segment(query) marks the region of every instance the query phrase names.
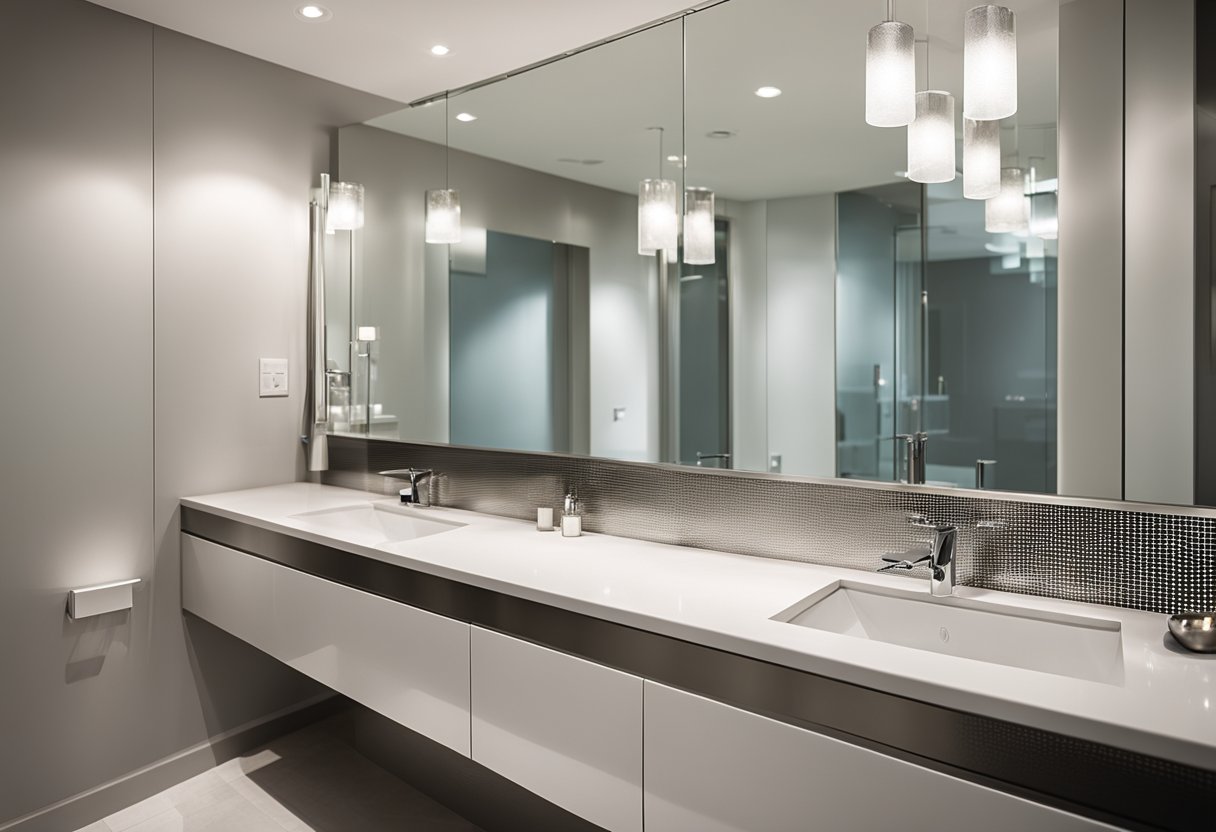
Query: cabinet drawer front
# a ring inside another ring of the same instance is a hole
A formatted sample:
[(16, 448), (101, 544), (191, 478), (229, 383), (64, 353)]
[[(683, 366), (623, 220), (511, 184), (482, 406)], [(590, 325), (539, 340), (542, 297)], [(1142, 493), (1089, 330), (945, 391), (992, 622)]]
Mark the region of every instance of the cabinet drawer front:
[(473, 626), (472, 631), (472, 759), (575, 814), (612, 831), (640, 832), (642, 825), (642, 683), (640, 678)]
[(645, 807), (647, 832), (804, 832), (817, 829), (850, 832), (896, 829), (905, 832), (982, 829), (986, 832), (1094, 832), (1114, 828), (1080, 817), (685, 692), (645, 682)]
[(189, 535), (183, 535), (183, 607), (259, 648), (310, 677), (389, 718), (467, 756), (469, 751), (469, 625), (284, 567)]

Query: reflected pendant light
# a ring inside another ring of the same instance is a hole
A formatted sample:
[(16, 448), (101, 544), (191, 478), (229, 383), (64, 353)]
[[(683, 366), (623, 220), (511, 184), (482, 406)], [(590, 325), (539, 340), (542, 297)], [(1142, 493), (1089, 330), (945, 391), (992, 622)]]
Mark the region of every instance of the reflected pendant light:
[(364, 188), (361, 184), (344, 182), (332, 182), (330, 188), (327, 222), (329, 231), (351, 231), (364, 227)]
[(684, 239), (683, 259), (685, 263), (692, 265), (707, 265), (715, 263), (715, 196), (713, 191), (707, 188), (691, 187), (685, 190)]
[(865, 120), (867, 124), (879, 127), (898, 127), (910, 125), (915, 116), (916, 81), (915, 76), (915, 38), (912, 26), (893, 19), (893, 2), (888, 0), (886, 20), (870, 28), (867, 39)]
[(953, 95), (946, 91), (928, 90), (916, 93), (916, 117), (908, 129), (908, 154), (907, 179), (925, 184), (951, 182), (956, 176), (955, 103)]
[(985, 201), (985, 230), (990, 233), (1026, 233), (1028, 229), (1028, 215), (1024, 173), (1021, 167), (1006, 167), (1001, 169), (1001, 188), (997, 196)]
[(1057, 195), (1054, 191), (1031, 194), (1030, 201), (1029, 233), (1043, 240), (1054, 240), (1058, 238), (1058, 216)]
[(980, 121), (964, 118), (963, 167), (963, 196), (970, 199), (989, 199), (998, 195), (1000, 190), (1001, 152), (1000, 139), (1000, 121)]
[(659, 178), (650, 178), (640, 181), (638, 196), (638, 253), (642, 255), (653, 255), (661, 251), (675, 251), (678, 244), (679, 228), (678, 199), (677, 182), (662, 178), (663, 143), (663, 127), (648, 128), (659, 132)]
[[(444, 189), (427, 190), (425, 208), (425, 242), (429, 244), (452, 244), (461, 242), (461, 209), (459, 191), (446, 186)], [(450, 138), (449, 134), (450, 110), (450, 98), (445, 95), (445, 185), (450, 185)]]
[(1017, 57), (1014, 14), (1009, 8), (995, 5), (981, 5), (970, 9), (965, 15), (964, 67), (964, 116), (979, 121), (999, 120), (1014, 115), (1017, 110)]
[(431, 244), (452, 244), (461, 242), (461, 210), (459, 192), (454, 189), (436, 189), (426, 191), (425, 242)]

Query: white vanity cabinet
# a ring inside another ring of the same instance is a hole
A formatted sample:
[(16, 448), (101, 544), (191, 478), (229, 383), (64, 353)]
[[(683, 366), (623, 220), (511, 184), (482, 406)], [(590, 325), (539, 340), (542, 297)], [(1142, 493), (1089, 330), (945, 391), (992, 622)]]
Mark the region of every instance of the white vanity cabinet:
[(941, 832), (945, 830), (983, 830), (987, 832), (1092, 832), (1114, 828), (707, 699), (651, 682), (645, 682), (645, 800), (646, 832), (807, 832), (813, 830), (852, 832), (897, 829), (901, 832)]
[(472, 627), (472, 759), (567, 810), (612, 832), (639, 832), (642, 828), (642, 684), (641, 678), (478, 627)]
[(470, 750), (469, 703), (469, 625), (329, 581), (188, 535), (182, 534), (182, 578), (183, 608), (261, 649), (321, 683), (407, 727), (467, 756)]

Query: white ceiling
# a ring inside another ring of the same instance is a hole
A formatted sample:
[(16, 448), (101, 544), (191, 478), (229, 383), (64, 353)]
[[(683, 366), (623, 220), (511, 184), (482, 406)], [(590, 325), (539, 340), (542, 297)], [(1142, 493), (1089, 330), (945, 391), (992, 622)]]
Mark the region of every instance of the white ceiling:
[[(873, 128), (864, 123), (864, 61), (866, 32), (882, 15), (884, 3), (848, 0), (734, 0), (684, 17), (687, 39), (686, 111), (681, 112), (681, 22), (677, 21), (451, 99), (447, 127), (453, 147), (552, 174), (626, 192), (635, 191), (639, 178), (656, 175), (658, 147), (650, 126), (666, 126), (664, 155), (680, 155), (680, 133), (687, 134), (687, 184), (712, 188), (723, 197), (744, 200), (836, 192), (891, 182), (906, 165), (906, 130)], [(1020, 113), (1005, 122), (1006, 151), (1045, 157), (1037, 163), (1042, 176), (1054, 176), (1059, 0), (1005, 0), (1018, 16)], [(975, 0), (932, 0), (930, 84), (954, 92), (961, 117), (963, 15)], [(383, 116), (373, 125), (433, 141), (444, 142), (443, 103)], [(895, 11), (923, 36), (926, 29), (924, 4), (899, 2)], [(753, 92), (764, 84), (782, 88), (781, 97), (761, 100)], [(924, 46), (918, 47), (919, 86), (924, 87)], [(464, 124), (452, 118), (461, 111), (475, 114), (479, 120)], [(731, 130), (733, 139), (709, 139), (707, 132)], [(665, 176), (679, 178), (678, 167), (667, 165)], [(563, 160), (601, 160), (587, 166)], [(459, 170), (452, 168), (453, 185), (458, 185)]]
[[(567, 0), (313, 0), (333, 12), (330, 20), (306, 23), (295, 16), (295, 9), (310, 0), (91, 0), (97, 4), (259, 58), (364, 91), (406, 102), (443, 90), (457, 88), (602, 39), (687, 8), (691, 0), (611, 0), (597, 3)], [(434, 44), (448, 45), (452, 52), (441, 58), (429, 54)]]

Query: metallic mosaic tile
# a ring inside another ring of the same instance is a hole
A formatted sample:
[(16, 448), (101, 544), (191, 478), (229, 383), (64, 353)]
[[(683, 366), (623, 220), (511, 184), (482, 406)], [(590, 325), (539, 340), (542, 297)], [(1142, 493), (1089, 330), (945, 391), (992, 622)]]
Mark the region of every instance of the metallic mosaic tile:
[[(991, 498), (871, 485), (850, 484), (584, 458), (337, 437), (330, 437), (331, 470), (321, 476), (325, 483), (389, 494), (400, 486), (373, 472), (411, 466), (436, 470), (436, 504), (531, 520), (538, 505), (559, 508), (566, 491), (575, 489), (585, 505), (584, 529), (623, 537), (870, 571), (878, 566), (883, 553), (903, 551), (925, 540), (905, 519), (909, 512), (960, 526), (958, 578), (963, 585), (1168, 613), (1216, 610), (1216, 515), (1180, 510), (1178, 514), (1005, 497)], [(998, 529), (980, 526), (996, 521)]]

